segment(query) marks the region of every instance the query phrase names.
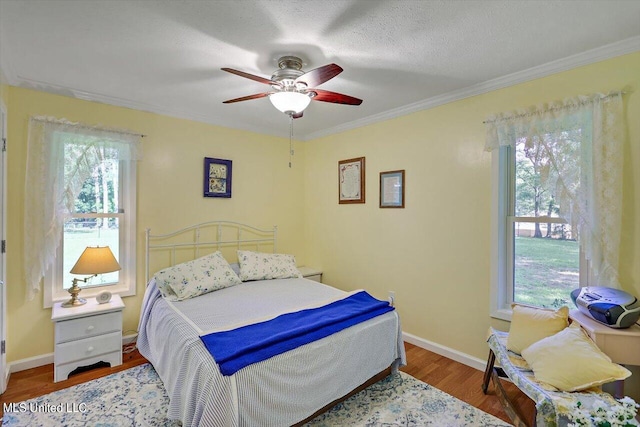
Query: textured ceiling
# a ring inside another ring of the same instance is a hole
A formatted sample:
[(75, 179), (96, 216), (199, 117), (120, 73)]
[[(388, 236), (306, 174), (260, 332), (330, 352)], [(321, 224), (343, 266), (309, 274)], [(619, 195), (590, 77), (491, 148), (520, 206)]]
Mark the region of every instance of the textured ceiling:
[(269, 90), (266, 85), (221, 71), (220, 67), (229, 67), (269, 78), (277, 66), (277, 57), (294, 53), (305, 61), (304, 71), (330, 63), (338, 63), (345, 71), (319, 88), (355, 96), (365, 101), (359, 107), (313, 102), (294, 124), (294, 138), (307, 139), (354, 127), (556, 71), (640, 49), (640, 1), (502, 1), (304, 0), (270, 1), (118, 0), (0, 0), (0, 65), (9, 84), (279, 136), (288, 136), (288, 117), (276, 110), (266, 98), (226, 105), (222, 101)]

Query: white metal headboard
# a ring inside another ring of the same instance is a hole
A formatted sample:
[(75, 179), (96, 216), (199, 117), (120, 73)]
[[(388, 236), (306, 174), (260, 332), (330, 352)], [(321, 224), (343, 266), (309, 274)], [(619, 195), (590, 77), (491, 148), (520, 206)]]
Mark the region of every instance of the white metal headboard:
[(224, 248), (235, 247), (239, 249), (253, 247), (259, 252), (261, 246), (272, 246), (274, 254), (276, 252), (277, 232), (277, 225), (270, 230), (260, 229), (249, 225), (230, 221), (211, 221), (194, 225), (166, 234), (152, 235), (150, 227), (145, 230), (145, 283), (149, 283), (150, 273), (150, 255), (152, 251), (169, 252), (171, 258), (170, 265), (176, 265), (176, 250), (194, 249), (193, 259), (199, 258), (201, 248), (220, 250)]

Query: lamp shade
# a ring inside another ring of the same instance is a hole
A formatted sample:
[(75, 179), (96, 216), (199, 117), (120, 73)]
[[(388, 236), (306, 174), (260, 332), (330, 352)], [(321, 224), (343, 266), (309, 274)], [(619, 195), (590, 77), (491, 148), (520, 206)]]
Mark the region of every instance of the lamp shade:
[(270, 94), (269, 98), (272, 104), (279, 110), (284, 113), (291, 113), (296, 114), (302, 112), (309, 105), (311, 98), (304, 93), (283, 91)]
[(75, 274), (88, 275), (102, 274), (120, 270), (121, 268), (108, 245), (104, 247), (87, 247), (81, 255), (69, 273)]

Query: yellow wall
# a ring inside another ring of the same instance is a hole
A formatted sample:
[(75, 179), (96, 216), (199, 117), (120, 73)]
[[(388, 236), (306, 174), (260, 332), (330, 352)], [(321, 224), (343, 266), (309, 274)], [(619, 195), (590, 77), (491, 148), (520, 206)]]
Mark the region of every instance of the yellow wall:
[[(142, 236), (145, 228), (163, 231), (210, 219), (229, 219), (264, 226), (279, 225), (279, 251), (296, 254), (299, 262), (323, 269), (326, 283), (345, 289), (366, 288), (379, 298), (387, 298), (387, 291), (394, 289), (404, 331), (483, 360), (486, 355), (485, 334), (490, 324), (507, 330), (508, 324), (489, 318), (491, 154), (484, 152), (484, 120), (488, 115), (572, 96), (625, 88), (631, 93), (625, 96), (630, 137), (625, 146), (623, 239), (620, 278), (626, 290), (640, 296), (640, 191), (638, 172), (640, 165), (640, 52), (558, 74), (420, 112), (297, 145), (294, 169), (287, 168), (287, 140), (12, 87), (9, 91), (9, 148), (8, 281), (9, 285), (8, 362), (53, 352), (53, 332), (49, 309), (43, 309), (41, 299), (26, 303), (23, 291), (22, 226), (27, 120), (29, 115), (48, 115), (89, 123), (128, 128), (149, 135), (143, 140), (144, 157), (139, 166), (138, 193), (138, 296), (126, 298), (125, 330), (136, 329), (143, 288)], [(337, 205), (337, 161), (360, 156), (366, 156), (367, 203), (363, 205)], [(203, 199), (201, 193), (202, 158), (206, 156), (234, 159), (234, 194), (231, 200)], [(406, 169), (406, 209), (378, 209), (379, 171)]]
[[(305, 171), (306, 253), (309, 264), (323, 269), (325, 282), (344, 289), (367, 288), (379, 298), (386, 298), (389, 290), (395, 290), (403, 331), (481, 359), (487, 357), (486, 332), (491, 324), (506, 331), (508, 323), (489, 319), (490, 277), (491, 154), (484, 151), (485, 133), (483, 122), (488, 115), (574, 96), (624, 88), (630, 92), (625, 98), (630, 137), (625, 146), (623, 234), (620, 274), (624, 288), (640, 297), (640, 125), (640, 52), (514, 86), (310, 142), (307, 146)], [(366, 204), (338, 205), (337, 161), (361, 156), (366, 156)], [(379, 172), (406, 169), (406, 209), (379, 209)]]
[[(10, 110), (8, 128), (9, 135), (8, 202), (8, 314), (7, 362), (53, 352), (53, 327), (50, 309), (43, 309), (42, 297), (27, 302), (24, 295), (23, 236), (24, 188), (28, 116), (45, 115), (87, 123), (129, 129), (147, 135), (143, 140), (143, 159), (138, 166), (138, 269), (137, 296), (125, 298), (124, 331), (137, 330), (139, 310), (144, 290), (144, 230), (149, 227), (155, 232), (164, 233), (196, 223), (211, 220), (234, 220), (265, 228), (278, 225), (278, 251), (296, 254), (298, 261), (304, 261), (303, 246), (303, 168), (305, 147), (297, 143), (293, 169), (288, 167), (288, 139), (272, 137), (86, 101), (13, 87), (9, 87)], [(233, 193), (231, 199), (204, 198), (202, 194), (203, 157), (214, 157), (233, 160)]]

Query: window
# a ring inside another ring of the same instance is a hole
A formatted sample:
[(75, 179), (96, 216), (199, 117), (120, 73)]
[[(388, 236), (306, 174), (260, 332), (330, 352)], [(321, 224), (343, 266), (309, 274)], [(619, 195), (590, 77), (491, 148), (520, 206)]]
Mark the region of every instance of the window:
[(87, 298), (105, 290), (125, 296), (135, 294), (136, 240), (135, 216), (136, 210), (136, 157), (130, 151), (136, 148), (110, 133), (106, 136), (77, 126), (71, 133), (67, 128), (54, 128), (45, 140), (55, 147), (49, 160), (51, 193), (56, 195), (60, 225), (57, 229), (56, 255), (44, 277), (44, 306), (49, 307), (56, 301), (63, 301), (69, 298), (67, 289), (71, 287), (74, 276), (69, 272), (87, 246), (109, 246), (121, 267), (120, 271), (99, 275), (79, 284), (83, 289), (80, 296)]
[[(60, 245), (53, 266), (45, 277), (45, 301), (67, 300), (69, 296), (67, 289), (71, 287), (74, 276), (69, 272), (87, 246), (109, 246), (121, 267), (120, 271), (99, 275), (80, 285), (83, 289), (81, 293), (82, 297), (92, 296), (105, 289), (123, 296), (135, 294), (135, 216), (130, 215), (135, 212), (135, 193), (136, 161), (117, 160), (116, 150), (69, 142), (64, 145), (64, 191), (76, 195), (72, 200), (73, 210), (65, 216)], [(81, 156), (87, 160), (87, 167), (81, 178), (82, 183), (78, 185), (74, 183), (74, 171)], [(92, 151), (91, 155), (87, 156), (87, 151)], [(74, 184), (81, 190), (74, 189)]]
[[(497, 187), (502, 189), (499, 196), (502, 207), (498, 227), (503, 230), (503, 237), (499, 243), (499, 250), (502, 254), (499, 269), (504, 271), (501, 284), (502, 308), (508, 308), (514, 302), (549, 308), (573, 305), (570, 299), (570, 291), (586, 284), (586, 277), (581, 277), (580, 264), (586, 262), (581, 254), (577, 231), (558, 214), (563, 210), (560, 203), (557, 173), (549, 164), (550, 158), (545, 154), (543, 146), (521, 138), (512, 146), (503, 146), (498, 150), (500, 173), (503, 182)], [(571, 186), (577, 186), (580, 182), (570, 182)]]
[(501, 114), (487, 121), (487, 150), (492, 151), (492, 231), (491, 312), (493, 317), (510, 320), (510, 303), (515, 302), (544, 307), (555, 308), (565, 305), (574, 306), (569, 293), (578, 287), (589, 285), (619, 288), (618, 267), (621, 220), (622, 182), (621, 178), (624, 119), (621, 92), (605, 95), (590, 95), (516, 112)]

